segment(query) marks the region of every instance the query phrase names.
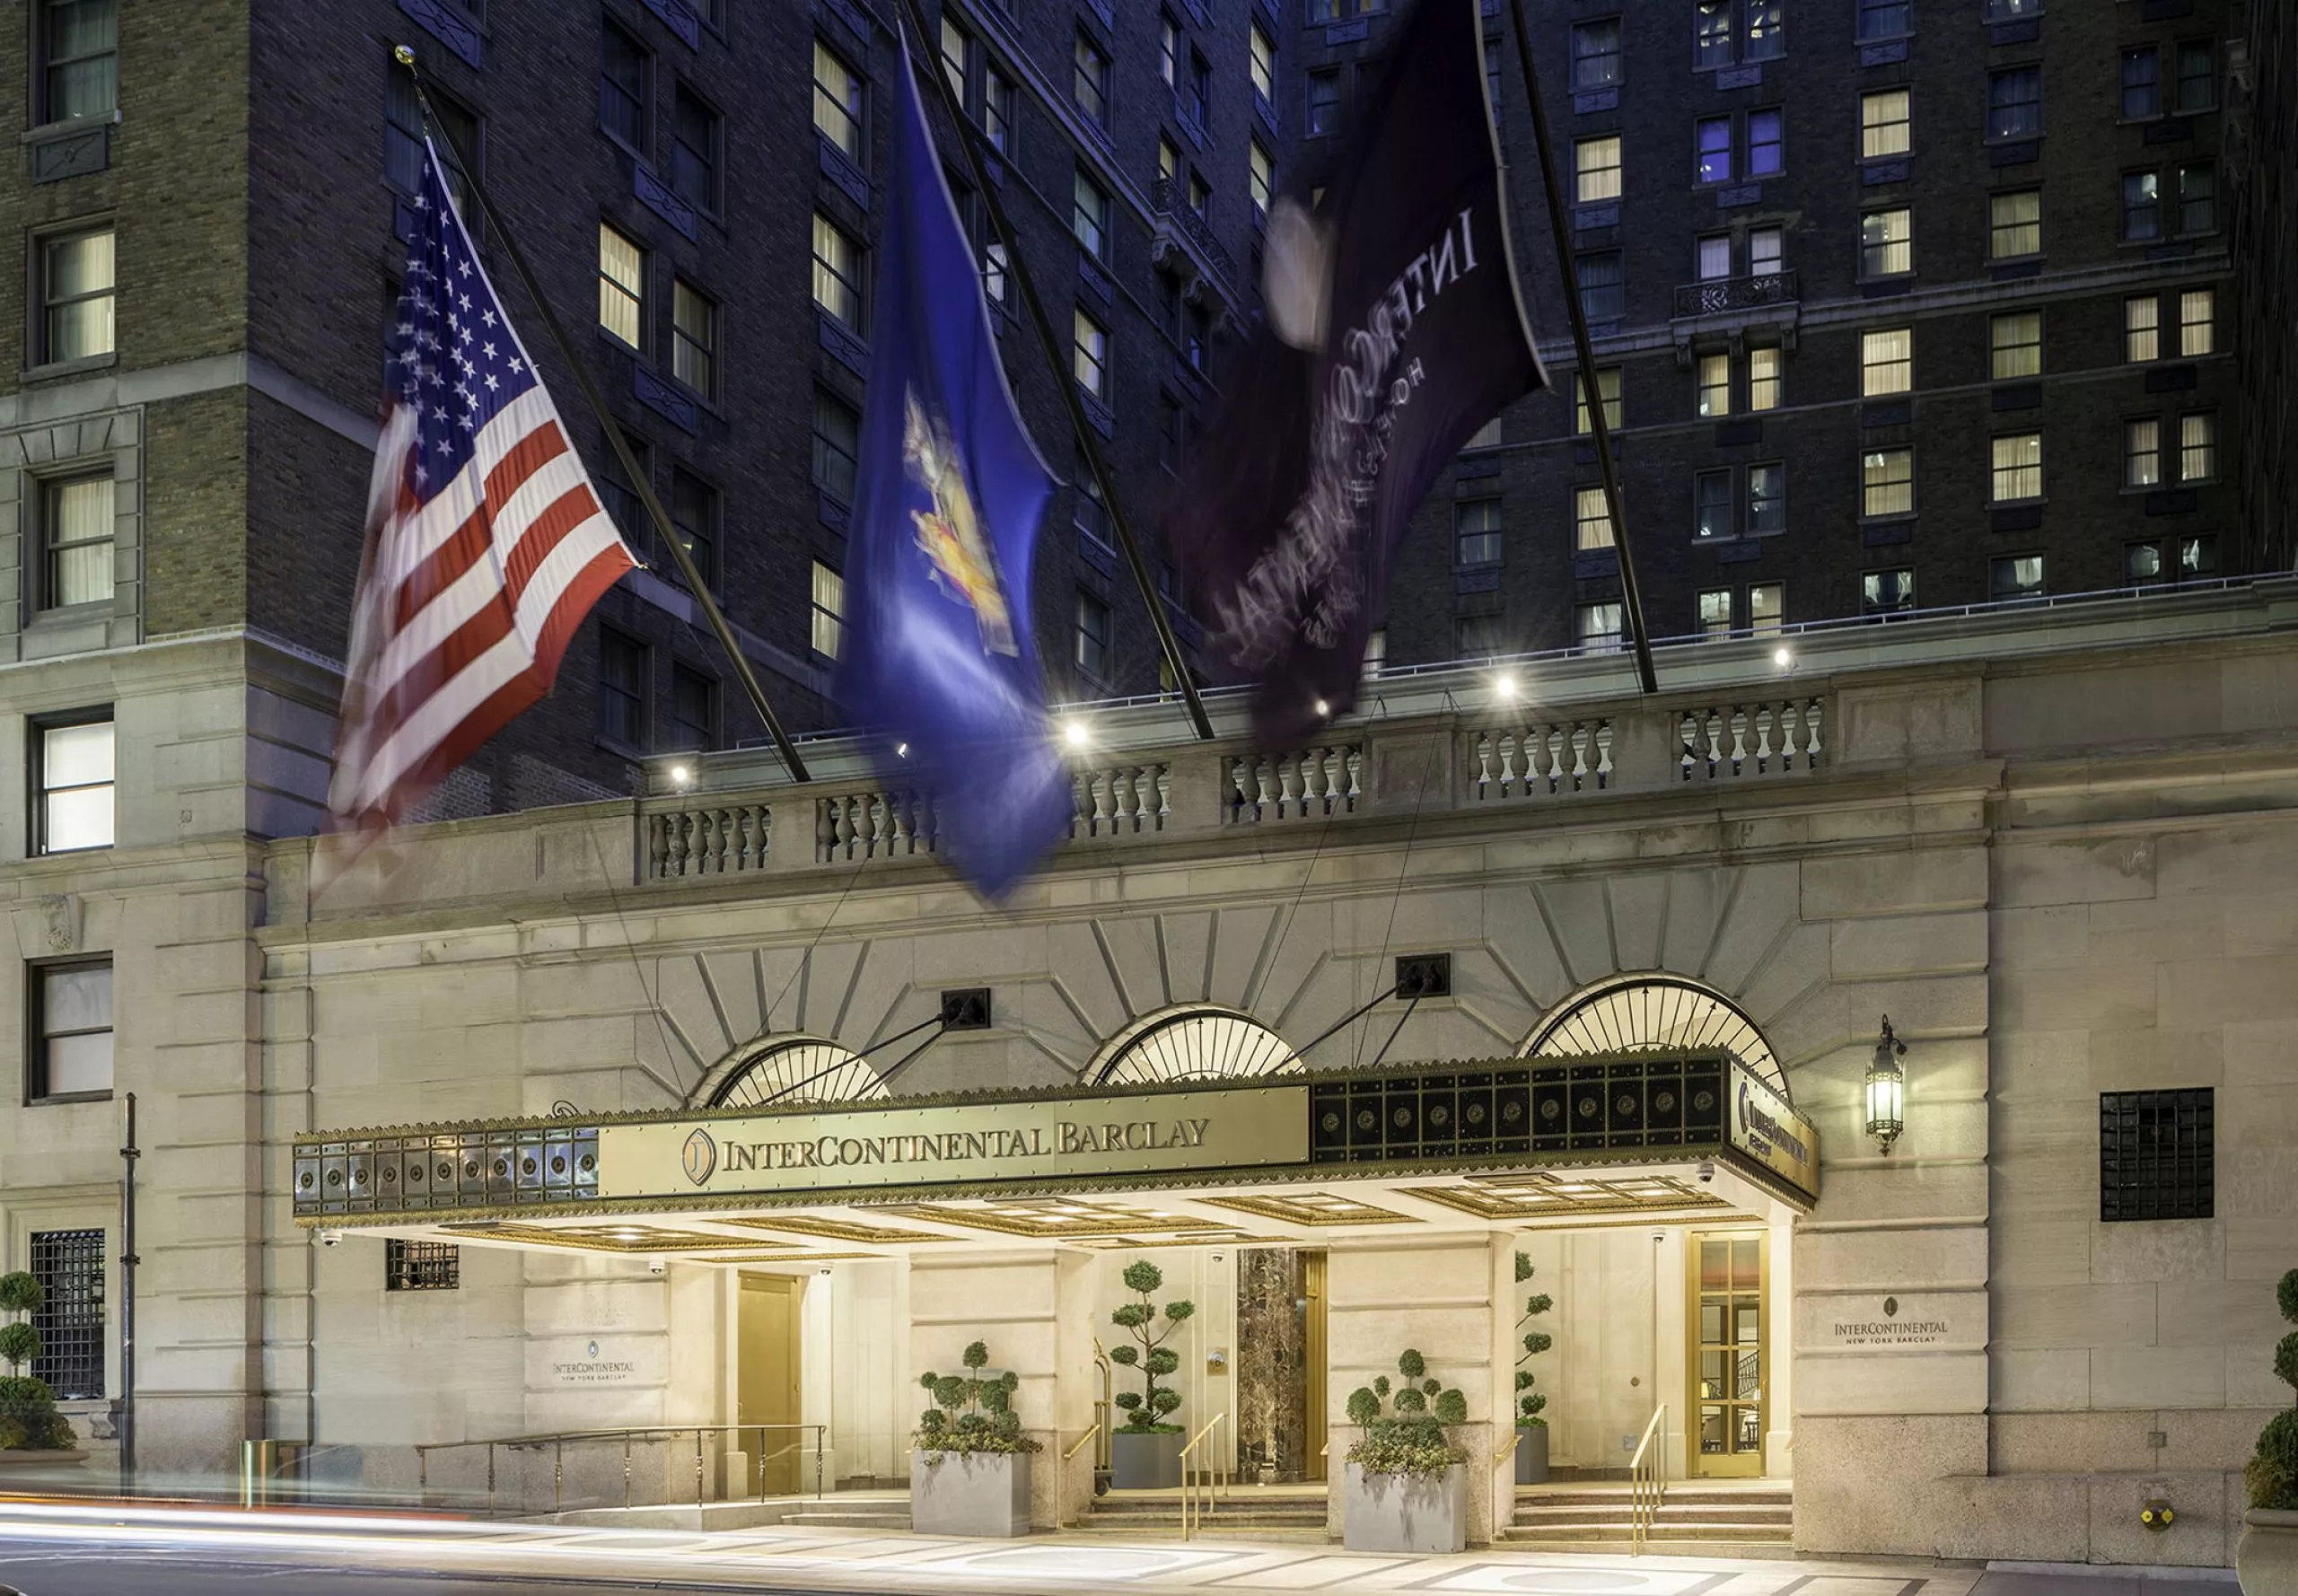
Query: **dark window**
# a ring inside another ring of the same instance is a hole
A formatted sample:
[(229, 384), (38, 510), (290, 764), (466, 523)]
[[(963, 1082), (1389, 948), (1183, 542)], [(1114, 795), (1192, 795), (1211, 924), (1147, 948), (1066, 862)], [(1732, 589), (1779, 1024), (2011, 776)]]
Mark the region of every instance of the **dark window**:
[(1210, 314), (1207, 306), (1198, 303), (1186, 306), (1183, 346), (1185, 356), (1192, 368), (1201, 373), (1206, 370), (1209, 357)]
[(1095, 41), (1081, 30), (1075, 37), (1073, 81), (1074, 98), (1080, 110), (1096, 123), (1108, 124), (1110, 60)]
[(41, 554), (39, 580), (34, 597), (37, 607), (44, 609), (110, 601), (114, 595), (114, 538), (115, 484), (110, 473), (94, 476), (37, 481), (37, 508)]
[(1181, 407), (1173, 395), (1160, 392), (1157, 403), (1157, 454), (1160, 466), (1177, 474), (1181, 467), (1183, 448)]
[(1785, 531), (1785, 493), (1784, 463), (1749, 465), (1746, 474), (1747, 530), (1750, 536), (1764, 536)]
[(1575, 24), (1573, 30), (1573, 85), (1575, 90), (1589, 90), (1616, 85), (1623, 80), (1623, 63), (1619, 19), (1612, 18)]
[(610, 19), (602, 19), (600, 102), (600, 125), (604, 131), (642, 154), (647, 151), (649, 53), (636, 39)]
[(1782, 57), (1785, 54), (1784, 19), (1785, 0), (1746, 0), (1746, 26), (1742, 58), (1751, 62)]
[(2125, 173), (2122, 181), (2122, 237), (2128, 241), (2150, 241), (2159, 237), (2161, 231), (2159, 176), (2153, 171)]
[(1784, 168), (1784, 113), (1776, 109), (1750, 111), (1748, 117), (1749, 161), (1748, 172), (1750, 177), (1776, 176)]
[(1579, 257), (1576, 262), (1583, 313), (1590, 322), (1617, 322), (1625, 316), (1625, 293), (1620, 253), (1615, 251)]
[(2215, 49), (2210, 40), (2182, 41), (2177, 48), (2176, 109), (2180, 115), (2208, 111), (2217, 104), (2217, 80)]
[(108, 114), (117, 109), (118, 0), (37, 0), (41, 92), (41, 119), (51, 122)]
[(1863, 574), (1862, 612), (1869, 615), (1891, 614), (1913, 609), (1916, 606), (1914, 573), (1911, 567), (1868, 572)]
[[(386, 113), (385, 173), (388, 180), (407, 196), (417, 193), (422, 186), (425, 120), (412, 72), (394, 60), (388, 67)], [(480, 128), (478, 118), (434, 88), (430, 90), (431, 132), (439, 152), (450, 194), (466, 229), (476, 232), (479, 221), (460, 162), (483, 172)]]
[(709, 675), (682, 664), (673, 664), (671, 683), (672, 748), (680, 750), (707, 750), (717, 746), (717, 682)]
[(1912, 0), (1857, 0), (1856, 33), (1860, 40), (1896, 38), (1912, 32)]
[(1729, 469), (1699, 472), (1695, 478), (1695, 537), (1701, 540), (1719, 540), (1733, 537), (1732, 473)]
[(673, 318), (672, 376), (683, 385), (706, 399), (714, 397), (716, 347), (716, 304), (684, 280), (673, 280)]
[(1081, 671), (1098, 680), (1107, 678), (1110, 658), (1110, 613), (1107, 604), (1091, 593), (1081, 590), (1077, 595), (1074, 660)]
[(2215, 232), (2216, 228), (2215, 168), (2207, 162), (2180, 167), (2177, 173), (2178, 225), (2182, 236)]
[(2101, 1093), (2100, 1101), (2100, 1218), (2104, 1222), (2215, 1218), (2215, 1101), (2212, 1088), (2191, 1089)]
[(816, 389), (813, 413), (812, 476), (819, 487), (849, 504), (855, 497), (859, 417), (855, 409), (838, 396), (820, 388)]
[(1497, 497), (1460, 501), (1455, 506), (1455, 566), (1474, 566), (1498, 565), (1502, 559), (1502, 530), (1501, 502)]
[(1731, 66), (1733, 60), (1732, 36), (1732, 16), (1733, 0), (1697, 0), (1695, 19), (1695, 66), (1702, 69)]
[(111, 846), (115, 838), (116, 730), (109, 709), (32, 723), (34, 812), (33, 853), (48, 855)]
[(29, 1319), (39, 1337), (42, 1351), (29, 1365), (30, 1376), (46, 1382), (57, 1399), (68, 1401), (100, 1400), (105, 1396), (105, 1232), (101, 1228), (32, 1232), (28, 1235), (30, 1272), (44, 1290), (42, 1305)]
[(2044, 559), (2039, 554), (1995, 557), (1989, 562), (1989, 591), (1991, 598), (1999, 601), (2027, 599), (2040, 596), (2044, 591)]
[(452, 1243), (387, 1238), (385, 1256), (385, 1290), (394, 1292), (460, 1289), (459, 1248)]
[(2125, 119), (2144, 119), (2159, 116), (2161, 110), (2159, 51), (2153, 46), (2124, 51), (2121, 60), (2121, 114)]
[[(1502, 617), (1487, 614), (1459, 617), (1455, 622), (1455, 657), (1462, 660), (1492, 657), (1503, 651)], [(1381, 662), (1385, 665), (1385, 652)]]
[(109, 228), (48, 237), (38, 241), (42, 312), (37, 327), (42, 362), (52, 363), (92, 358), (115, 351), (115, 291), (114, 232)]
[(671, 179), (674, 190), (689, 203), (713, 214), (721, 208), (722, 199), (720, 178), (723, 120), (718, 112), (681, 81), (674, 89)]
[[(602, 505), (627, 544), (639, 548), (651, 546), (652, 524), (642, 500), (623, 469), (618, 455), (612, 452), (610, 443), (602, 443), (603, 469), (597, 481)], [(627, 441), (643, 475), (649, 470), (651, 447), (645, 440), (633, 438)]]
[(1337, 70), (1311, 72), (1308, 78), (1307, 131), (1311, 136), (1329, 135), (1338, 132), (1340, 124), (1340, 79)]
[(108, 960), (31, 966), (31, 1034), (36, 1045), (26, 1092), (31, 1101), (84, 1100), (110, 1096), (114, 1085), (114, 991), (112, 961)]
[(1081, 453), (1076, 460), (1073, 501), (1073, 522), (1081, 535), (1089, 539), (1103, 551), (1108, 551), (1112, 544), (1107, 508), (1089, 464)]
[(712, 487), (682, 469), (672, 468), (670, 502), (668, 508), (674, 531), (706, 586), (716, 587), (715, 553), (719, 496)]
[(1990, 75), (1988, 137), (2002, 139), (2030, 137), (2042, 132), (2042, 91), (2041, 72), (2039, 66), (2026, 66), (1995, 73)]
[(639, 750), (645, 746), (646, 720), (645, 687), (646, 666), (645, 645), (603, 625), (600, 630), (600, 662), (597, 700), (597, 730), (599, 737), (626, 749)]
[(1183, 117), (1199, 128), (1204, 128), (1208, 124), (1211, 69), (1206, 58), (1193, 48), (1190, 54), (1186, 98), (1182, 109)]

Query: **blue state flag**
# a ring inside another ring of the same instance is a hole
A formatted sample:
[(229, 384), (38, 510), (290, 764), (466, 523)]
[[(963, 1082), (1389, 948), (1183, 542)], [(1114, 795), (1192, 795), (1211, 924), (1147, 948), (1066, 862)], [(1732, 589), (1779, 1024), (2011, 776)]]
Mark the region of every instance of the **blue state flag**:
[(1029, 607), (1034, 544), (1053, 479), (1021, 424), (996, 350), (978, 272), (925, 123), (905, 46), (888, 213), (880, 244), (877, 305), (846, 581), (846, 617), (834, 693), (864, 732), (890, 785), (931, 793), (938, 848), (988, 897), (1003, 896), (1070, 827), (1073, 787), (1045, 703)]

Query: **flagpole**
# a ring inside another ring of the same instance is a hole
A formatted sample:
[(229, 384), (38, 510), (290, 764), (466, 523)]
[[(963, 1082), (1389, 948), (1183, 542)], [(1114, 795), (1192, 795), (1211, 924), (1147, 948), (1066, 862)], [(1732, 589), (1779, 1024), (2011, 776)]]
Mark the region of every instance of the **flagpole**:
[(627, 478), (635, 487), (655, 531), (697, 602), (750, 701), (764, 723), (794, 781), (811, 780), (804, 761), (766, 697), (763, 688), (693, 560), (680, 539), (663, 507), (584, 362), (575, 351), (510, 232), (491, 206), (482, 186), (429, 102), (425, 79), (409, 46), (397, 45), (394, 57), (409, 71), (427, 122), (436, 127), (450, 159), (463, 178), (484, 222), (500, 238), (505, 254), (605, 434)]
[(979, 147), (979, 131), (960, 108), (938, 62), (918, 0), (900, 0), (918, 42), (940, 104), (957, 127), (972, 180), (982, 198), (1005, 255), (1006, 270), (1018, 283), (1031, 324), (1064, 399), (1077, 441), (1136, 584), (1143, 596), (1163, 657), (1180, 691), (1198, 739), (1212, 740), (1213, 727), (1152, 578), (1149, 567), (1123, 510), (1070, 373), (1061, 358), (1059, 347)]
[(1625, 605), (1643, 691), (1650, 695), (1659, 688), (1623, 513), (1621, 492), (1605, 408), (1598, 384), (1591, 337), (1580, 294), (1579, 283), (1544, 104), (1531, 51), (1522, 0), (1510, 0), (1521, 69), (1528, 88), (1531, 118), (1542, 171), (1547, 203), (1578, 362), (1577, 379), (1584, 394), (1618, 559)]

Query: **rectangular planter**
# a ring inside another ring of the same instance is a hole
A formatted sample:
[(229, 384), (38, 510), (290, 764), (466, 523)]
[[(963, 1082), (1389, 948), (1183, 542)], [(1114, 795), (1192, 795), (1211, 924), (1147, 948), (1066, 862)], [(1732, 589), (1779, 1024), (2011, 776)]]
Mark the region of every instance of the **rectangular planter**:
[(1344, 1543), (1352, 1551), (1432, 1554), (1460, 1552), (1465, 1548), (1468, 1512), (1468, 1473), (1466, 1464), (1454, 1464), (1440, 1476), (1369, 1474), (1357, 1463), (1346, 1464), (1343, 1500)]
[(1021, 1453), (942, 1454), (940, 1462), (929, 1462), (925, 1451), (912, 1453), (910, 1511), (913, 1531), (923, 1534), (987, 1538), (1016, 1538), (1029, 1533), (1031, 1519), (1031, 1457)]
[(1180, 1432), (1144, 1434), (1119, 1427), (1112, 1437), (1112, 1488), (1122, 1490), (1178, 1488), (1182, 1483), (1181, 1452), (1187, 1439)]
[(1545, 1425), (1519, 1426), (1514, 1460), (1514, 1483), (1521, 1486), (1546, 1483), (1548, 1478), (1548, 1454), (1549, 1429)]

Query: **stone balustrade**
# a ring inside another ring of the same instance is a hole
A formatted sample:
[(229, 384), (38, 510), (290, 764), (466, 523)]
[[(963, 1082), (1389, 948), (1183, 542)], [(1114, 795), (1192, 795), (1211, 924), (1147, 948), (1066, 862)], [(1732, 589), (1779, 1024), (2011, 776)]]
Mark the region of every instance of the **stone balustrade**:
[(1355, 811), (1362, 794), (1363, 744), (1354, 742), (1272, 755), (1247, 754), (1223, 760), (1227, 786), (1224, 801), (1224, 820), (1232, 824), (1321, 817)]
[(1074, 778), (1075, 810), (1070, 830), (1071, 837), (1111, 837), (1162, 831), (1171, 812), (1171, 765), (1164, 761), (1078, 770)]
[(1613, 770), (1610, 755), (1614, 736), (1613, 719), (1609, 717), (1489, 727), (1467, 733), (1468, 776), (1464, 795), (1474, 802), (1608, 788)]
[(1679, 728), (1681, 752), (1679, 762), (1685, 781), (1754, 775), (1783, 775), (1818, 768), (1822, 758), (1822, 699), (1812, 697), (1699, 707), (1683, 711)]

